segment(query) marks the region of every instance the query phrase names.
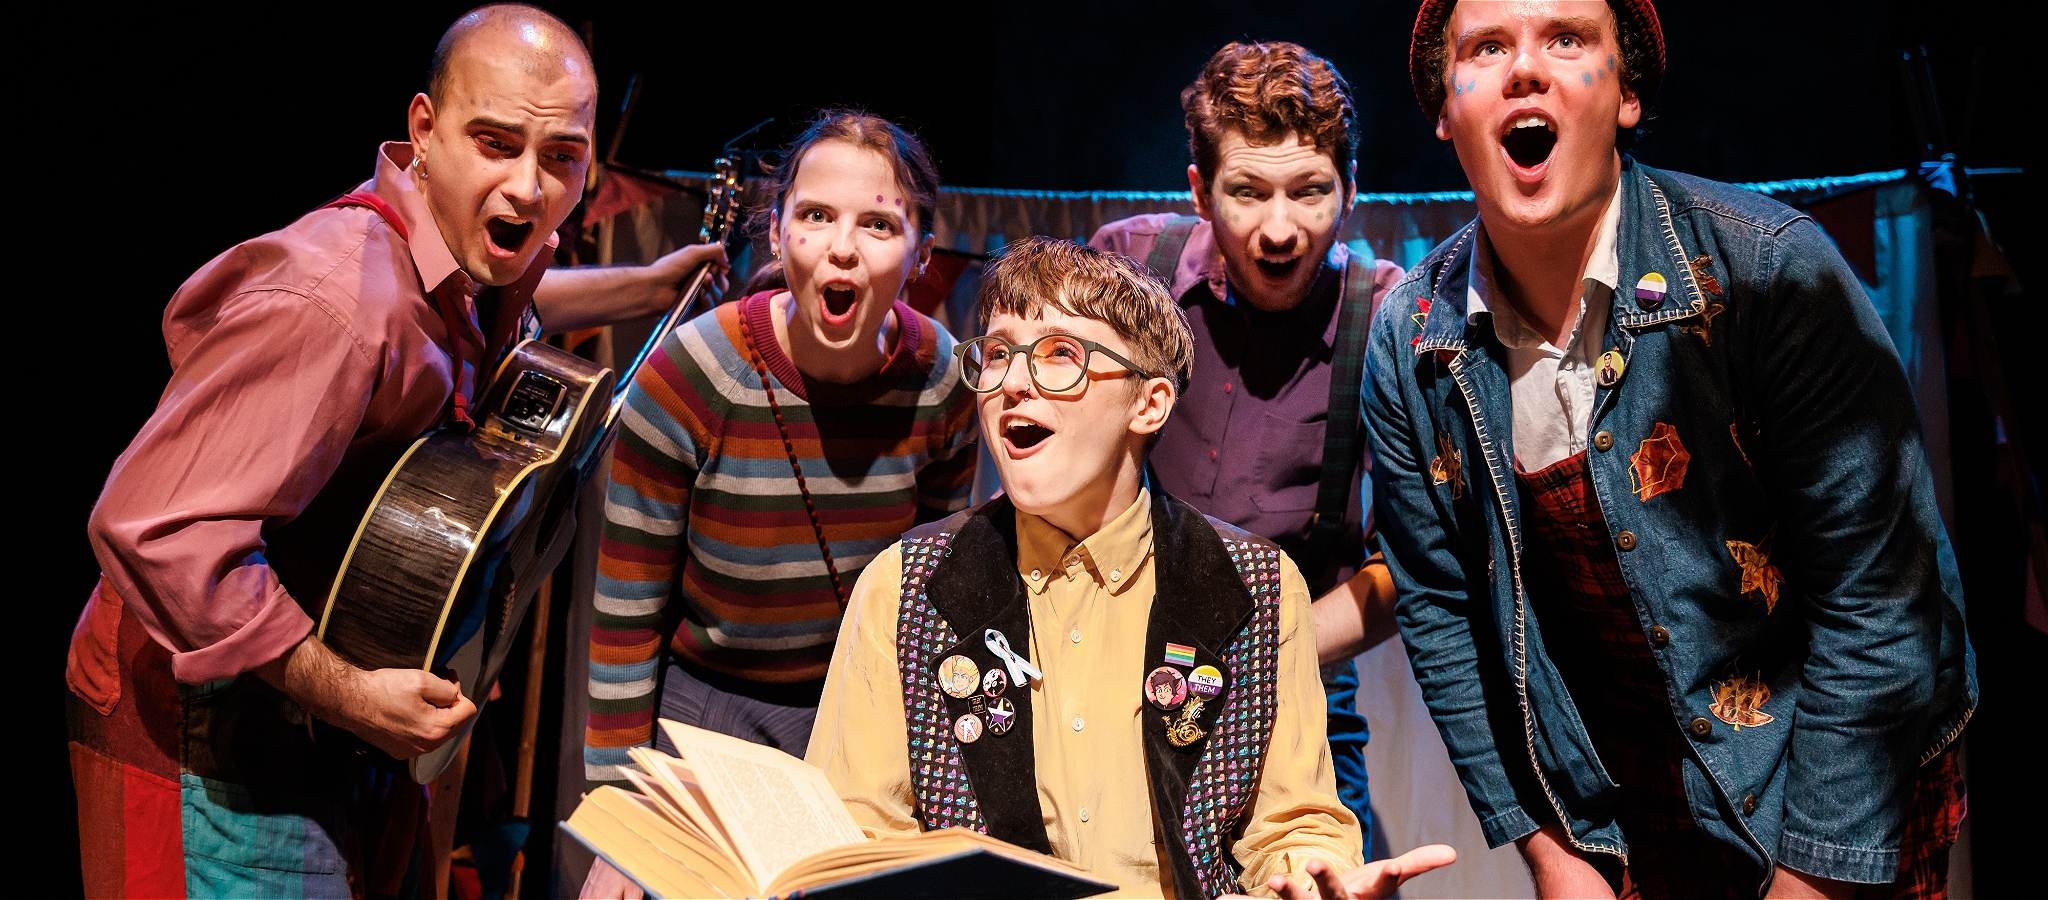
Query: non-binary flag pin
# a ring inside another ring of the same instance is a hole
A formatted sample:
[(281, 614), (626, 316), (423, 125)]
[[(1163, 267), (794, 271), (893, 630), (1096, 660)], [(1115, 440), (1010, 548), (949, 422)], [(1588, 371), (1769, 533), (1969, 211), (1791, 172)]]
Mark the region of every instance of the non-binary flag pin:
[(1195, 663), (1195, 652), (1193, 647), (1170, 642), (1165, 645), (1164, 661), (1169, 664), (1192, 667)]
[(1639, 307), (1647, 311), (1658, 309), (1664, 303), (1667, 291), (1667, 282), (1660, 273), (1652, 272), (1640, 278), (1635, 288), (1635, 298)]

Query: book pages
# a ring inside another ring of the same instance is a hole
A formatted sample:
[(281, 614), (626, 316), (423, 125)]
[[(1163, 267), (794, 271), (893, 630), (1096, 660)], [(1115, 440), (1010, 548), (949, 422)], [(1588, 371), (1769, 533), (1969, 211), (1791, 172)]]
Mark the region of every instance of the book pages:
[(668, 720), (659, 723), (696, 776), (738, 856), (763, 884), (771, 882), (783, 871), (808, 855), (867, 840), (821, 770), (781, 751)]
[[(650, 749), (636, 747), (629, 751), (630, 757), (650, 775), (659, 791), (642, 787), (643, 794), (667, 800), (674, 808), (674, 812), (683, 818), (682, 826), (720, 848), (726, 858), (742, 865), (742, 859), (729, 841), (719, 817), (710, 805), (694, 772), (682, 761)], [(627, 775), (637, 786), (644, 781), (628, 771)], [(748, 876), (758, 884), (765, 880), (748, 871)]]

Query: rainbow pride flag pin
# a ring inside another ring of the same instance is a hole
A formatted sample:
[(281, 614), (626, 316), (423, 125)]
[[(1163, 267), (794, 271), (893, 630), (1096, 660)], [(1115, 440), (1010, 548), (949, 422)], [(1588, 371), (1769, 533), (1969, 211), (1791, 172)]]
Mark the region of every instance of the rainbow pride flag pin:
[(1654, 271), (1640, 278), (1635, 289), (1636, 303), (1644, 310), (1655, 310), (1663, 305), (1667, 290), (1667, 283), (1662, 275)]
[(1195, 652), (1193, 647), (1174, 643), (1166, 643), (1164, 659), (1166, 663), (1183, 666), (1193, 666), (1195, 662)]

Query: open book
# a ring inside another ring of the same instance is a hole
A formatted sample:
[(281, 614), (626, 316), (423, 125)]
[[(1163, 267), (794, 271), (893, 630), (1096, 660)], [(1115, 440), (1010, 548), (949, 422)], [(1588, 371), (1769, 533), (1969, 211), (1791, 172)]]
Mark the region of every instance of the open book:
[(910, 836), (868, 840), (820, 770), (780, 751), (664, 719), (660, 723), (682, 758), (643, 748), (630, 751), (641, 772), (626, 771), (639, 794), (607, 786), (590, 792), (562, 827), (656, 898), (816, 897), (823, 898), (960, 896), (1078, 898), (1114, 890), (1116, 886), (1093, 880), (1085, 869), (966, 829), (952, 828)]

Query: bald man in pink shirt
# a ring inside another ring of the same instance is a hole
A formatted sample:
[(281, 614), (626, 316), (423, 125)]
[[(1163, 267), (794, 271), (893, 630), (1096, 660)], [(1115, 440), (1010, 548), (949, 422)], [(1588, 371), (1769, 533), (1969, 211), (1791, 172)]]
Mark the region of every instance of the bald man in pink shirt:
[(358, 670), (313, 637), (310, 611), (328, 591), (356, 525), (386, 473), (414, 438), (456, 416), (518, 339), (650, 314), (673, 302), (679, 281), (702, 264), (725, 265), (718, 245), (687, 248), (644, 268), (547, 271), (554, 233), (580, 198), (589, 162), (597, 84), (588, 54), (568, 26), (532, 7), (487, 6), (451, 26), (436, 52), (428, 90), (411, 100), (408, 140), (379, 147), (373, 177), (341, 200), (223, 253), (192, 276), (170, 300), (162, 325), (173, 373), (155, 412), (114, 466), (89, 523), (90, 541), (104, 574), (81, 616), (68, 659), (70, 746), (88, 896), (397, 895), (418, 881), (422, 788), (335, 740), (314, 741), (308, 717), (348, 731), (400, 761), (448, 741), (476, 711), (453, 684), (418, 670)]

